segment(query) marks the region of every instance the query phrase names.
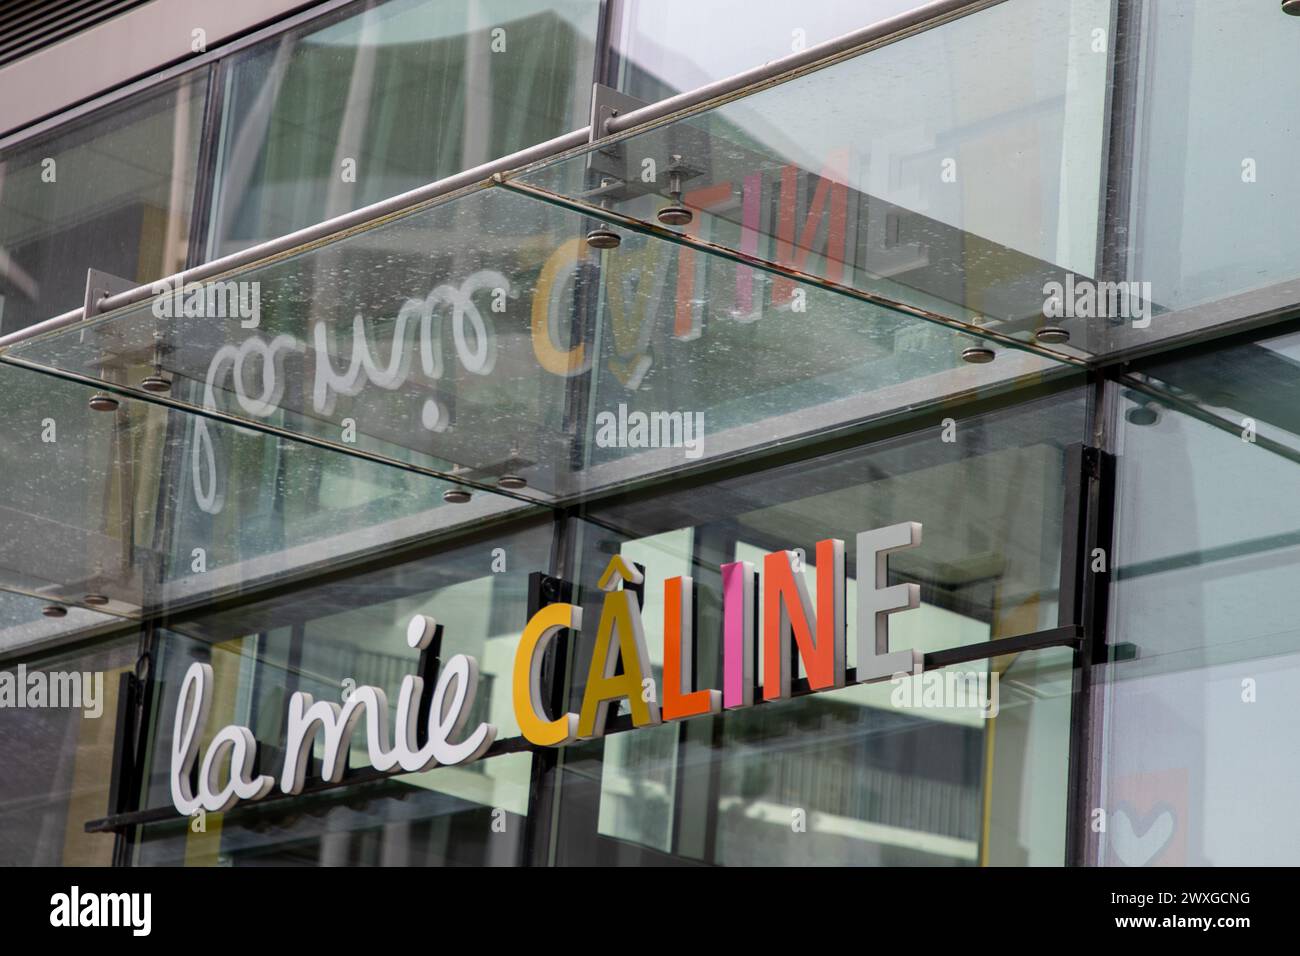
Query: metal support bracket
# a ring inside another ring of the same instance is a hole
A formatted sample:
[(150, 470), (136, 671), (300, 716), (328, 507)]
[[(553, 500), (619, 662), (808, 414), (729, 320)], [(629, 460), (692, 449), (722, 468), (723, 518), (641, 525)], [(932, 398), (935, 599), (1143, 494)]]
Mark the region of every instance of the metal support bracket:
[[(633, 198), (648, 191), (640, 188), (638, 179), (628, 165), (625, 140), (618, 140), (606, 144), (588, 153), (587, 164), (591, 189), (586, 198), (619, 202)], [(589, 141), (596, 144), (607, 137), (606, 123), (614, 117), (647, 105), (642, 101), (596, 82), (593, 86)]]
[(595, 142), (608, 137), (607, 123), (616, 116), (628, 113), (648, 105), (646, 102), (599, 83), (594, 83), (593, 90), (590, 123), (590, 141)]
[(83, 320), (87, 320), (101, 313), (100, 303), (107, 297), (135, 289), (140, 283), (94, 269), (88, 269), (84, 300)]
[[(628, 140), (620, 139), (599, 146), (588, 154), (589, 188), (581, 197), (593, 201), (620, 202), (646, 195), (672, 195), (672, 183), (676, 183), (679, 192), (682, 183), (702, 175), (707, 167), (708, 137), (703, 131), (686, 124), (675, 124), (647, 137), (635, 140), (643, 145), (646, 155), (629, 157)], [(598, 83), (593, 85), (590, 142), (599, 143), (610, 136), (607, 130), (609, 120), (647, 105), (641, 101)], [(643, 177), (643, 160), (652, 160), (656, 165), (655, 175), (647, 182)]]

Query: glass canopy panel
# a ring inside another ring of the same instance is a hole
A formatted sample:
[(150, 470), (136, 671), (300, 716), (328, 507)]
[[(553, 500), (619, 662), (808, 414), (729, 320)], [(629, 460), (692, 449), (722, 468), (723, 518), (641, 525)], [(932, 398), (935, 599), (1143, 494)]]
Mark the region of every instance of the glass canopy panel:
[(587, 275), (583, 267), (554, 279), (556, 252), (580, 234), (581, 216), (490, 188), (464, 196), (296, 253), (98, 317), (90, 323), (21, 344), (10, 353), (27, 362), (95, 377), (127, 388), (140, 387), (157, 365), (172, 397), (187, 404), (425, 469), (491, 485), (505, 473), (525, 478), (531, 493), (544, 497), (556, 493), (556, 472), (567, 465), (567, 379), (544, 370), (535, 357), (534, 333), (567, 348), (566, 339), (586, 301), (579, 293)]
[[(594, 207), (604, 204), (610, 215), (655, 225), (677, 190), (693, 221), (671, 227), (692, 239), (823, 282), (834, 283), (1020, 339), (1031, 339), (1041, 326), (1065, 323), (1043, 317), (1051, 283), (1096, 276), (1111, 6), (1103, 0), (1049, 4), (1009, 1), (707, 110), (523, 171), (510, 184)], [(1070, 345), (1086, 348), (1099, 331), (1087, 323), (1071, 326)], [(755, 300), (740, 293), (735, 308), (746, 315)]]
[(162, 608), (174, 610), (396, 546), (404, 540), (460, 530), (505, 513), (533, 510), (527, 502), (501, 495), (476, 492), (468, 503), (446, 503), (442, 494), (454, 485), (416, 472), (124, 396), (115, 411), (95, 411), (88, 404), (93, 388), (48, 374), (0, 362), (0, 392), (7, 406), (0, 446), (0, 588), (29, 594), (37, 610), (54, 601), (70, 607), (50, 632), (37, 626), (24, 602), (8, 597), (1, 634), (22, 642), (106, 623), (107, 615), (132, 616)]
[[(825, 430), (1041, 378), (1072, 366), (1008, 340), (991, 365), (966, 364), (963, 351), (994, 344), (953, 327), (866, 301), (852, 290), (830, 290), (662, 237), (638, 232), (603, 254), (582, 241), (594, 222), (581, 212), (500, 187), (486, 187), (238, 273), (19, 344), (6, 354), (16, 361), (55, 368), (147, 398), (148, 375), (163, 378), (169, 401), (415, 467), (487, 489), (527, 483), (518, 496), (546, 502)], [(668, 432), (637, 433), (637, 418), (658, 413)]]
[[(596, 370), (590, 386), (585, 442), (574, 477), (574, 490), (595, 491), (708, 460), (729, 458), (870, 421), (925, 412), (944, 402), (951, 405), (1071, 372), (1074, 366), (1013, 344), (1009, 349), (949, 326), (910, 315), (811, 282), (795, 283), (780, 274), (640, 232), (627, 232), (618, 248), (602, 254)], [(989, 349), (989, 364), (971, 364), (962, 357), (971, 349)]]
[(118, 619), (112, 615), (82, 607), (65, 608), (63, 616), (49, 616), (46, 610), (57, 600), (43, 597), (39, 594), (27, 594), (0, 588), (0, 655), (51, 642), (71, 633), (86, 632), (118, 623)]

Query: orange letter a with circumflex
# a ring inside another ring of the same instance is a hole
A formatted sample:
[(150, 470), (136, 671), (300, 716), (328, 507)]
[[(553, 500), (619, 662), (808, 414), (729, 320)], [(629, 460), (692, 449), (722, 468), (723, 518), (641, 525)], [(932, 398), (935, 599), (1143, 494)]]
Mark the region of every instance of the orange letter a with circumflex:
[(843, 686), (845, 678), (844, 541), (829, 538), (816, 545), (817, 608), (814, 613), (803, 574), (795, 570), (796, 554), (790, 551), (779, 551), (765, 555), (762, 578), (763, 610), (763, 694), (765, 701), (790, 697), (793, 666), (791, 651), (792, 634), (807, 673), (810, 688), (814, 690)]

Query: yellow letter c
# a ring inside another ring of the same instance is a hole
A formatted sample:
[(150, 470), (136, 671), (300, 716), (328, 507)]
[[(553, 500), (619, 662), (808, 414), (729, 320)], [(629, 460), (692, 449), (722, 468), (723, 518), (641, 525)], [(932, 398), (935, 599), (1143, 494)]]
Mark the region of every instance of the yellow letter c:
[(579, 715), (567, 712), (555, 720), (547, 720), (541, 696), (540, 678), (544, 652), (551, 639), (562, 629), (581, 630), (582, 608), (573, 604), (557, 603), (542, 608), (527, 623), (516, 651), (512, 681), (512, 699), (517, 722), (525, 739), (536, 745), (547, 746), (561, 746), (576, 740)]

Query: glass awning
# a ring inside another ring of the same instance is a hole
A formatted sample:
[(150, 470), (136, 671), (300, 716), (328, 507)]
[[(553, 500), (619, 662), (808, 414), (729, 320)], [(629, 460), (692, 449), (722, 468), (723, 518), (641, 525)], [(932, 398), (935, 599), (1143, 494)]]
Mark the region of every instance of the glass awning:
[[(1061, 6), (1007, 2), (762, 90), (615, 138), (509, 176), (509, 185), (615, 221), (762, 264), (784, 275), (783, 296), (795, 281), (829, 285), (997, 338), (1031, 343), (1046, 353), (1083, 358), (1106, 354), (1118, 346), (1124, 322), (1043, 315), (1057, 283), (1063, 291), (1093, 280), (1099, 272), (1099, 219), (1104, 168), (1106, 59), (1087, 49), (1087, 26), (1106, 29), (1110, 4), (1098, 0)], [(744, 315), (753, 308), (753, 296), (741, 287), (729, 305)], [(678, 204), (690, 211), (689, 224), (672, 222)]]
[[(507, 186), (608, 221), (765, 268), (778, 275), (776, 300), (787, 301), (796, 282), (832, 287), (891, 308), (1034, 347), (1041, 354), (1097, 364), (1148, 353), (1237, 325), (1274, 320), (1281, 309), (1294, 309), (1300, 285), (1279, 262), (1275, 247), (1250, 227), (1271, 200), (1281, 221), (1294, 220), (1300, 197), (1294, 177), (1276, 176), (1256, 189), (1254, 150), (1274, 155), (1286, 124), (1276, 111), (1262, 113), (1251, 140), (1242, 157), (1196, 159), (1209, 134), (1185, 143), (1148, 116), (1140, 136), (1154, 137), (1136, 169), (1108, 156), (1112, 54), (1120, 32), (1106, 0), (1051, 4), (1011, 0), (767, 87), (665, 118), (510, 174)], [(1232, 65), (1203, 51), (1191, 62), (1124, 63), (1139, 87), (1148, 71), (1165, 99), (1195, 77), (1200, 87), (1227, 86)], [(713, 308), (756, 317), (755, 293), (742, 283)], [(1192, 173), (1213, 185), (1213, 195), (1165, 195)], [(1193, 292), (1204, 287), (1222, 291), (1216, 300)], [(1204, 234), (1187, 224), (1204, 220)]]
[[(1045, 287), (1098, 274), (1106, 62), (1078, 48), (1084, 25), (1109, 22), (1109, 3), (1097, 0), (1066, 16), (1043, 5), (1006, 2), (890, 44), (421, 204), (343, 233), (5, 348), (0, 354), (0, 392), (11, 412), (0, 431), (0, 501), (6, 509), (0, 592), (89, 608), (85, 595), (109, 597), (93, 614), (126, 617), (185, 606), (501, 516), (574, 503), (646, 480), (886, 421), (937, 421), (969, 401), (1073, 374), (1122, 345), (1127, 326), (1045, 315)], [(40, 440), (47, 419), (57, 423), (57, 443)]]
[[(784, 294), (785, 274), (645, 231), (626, 229), (618, 249), (594, 250), (584, 239), (597, 223), (581, 211), (500, 185), (477, 188), (347, 235), (19, 343), (0, 354), (0, 391), (10, 413), (0, 429), (0, 499), (5, 510), (0, 586), (80, 610), (45, 627), (84, 627), (81, 610), (130, 618), (188, 607), (495, 518), (565, 504), (639, 480), (894, 416), (914, 414), (1075, 371), (1073, 362), (808, 280)], [(751, 294), (751, 312), (738, 315), (731, 304), (738, 288)], [(973, 365), (962, 355), (984, 349), (995, 361)]]
[(0, 362), (0, 392), (6, 409), (0, 440), (0, 653), (69, 633), (124, 623), (158, 611), (181, 612), (198, 604), (347, 563), (413, 541), (472, 526), (506, 514), (537, 511), (535, 504), (501, 493), (474, 493), (468, 503), (445, 502), (443, 492), (459, 486), (406, 468), (372, 460), (123, 395), (116, 409), (97, 410), (89, 403), (98, 390), (85, 384)]
[[(627, 231), (618, 248), (598, 252), (584, 240), (596, 223), (578, 210), (492, 184), (344, 236), (12, 346), (2, 358), (119, 394), (202, 414), (201, 421), (247, 427), (398, 465), (470, 488), (507, 490), (518, 499), (554, 504), (654, 474), (897, 413), (998, 389), (1074, 368), (1065, 358), (810, 281), (789, 288), (784, 274), (643, 231)], [(637, 438), (636, 415), (673, 415), (664, 442)], [(192, 454), (200, 488), (216, 473), (202, 433)], [(751, 311), (740, 315), (732, 304), (737, 289), (748, 290)], [(988, 348), (989, 364), (971, 364), (963, 355)]]
[[(16, 652), (42, 645), (69, 634), (87, 635), (120, 626), (123, 622), (115, 615), (81, 606), (64, 606), (38, 594), (10, 590), (5, 586), (0, 586), (0, 653)], [(53, 617), (52, 607), (59, 608), (61, 613)]]

